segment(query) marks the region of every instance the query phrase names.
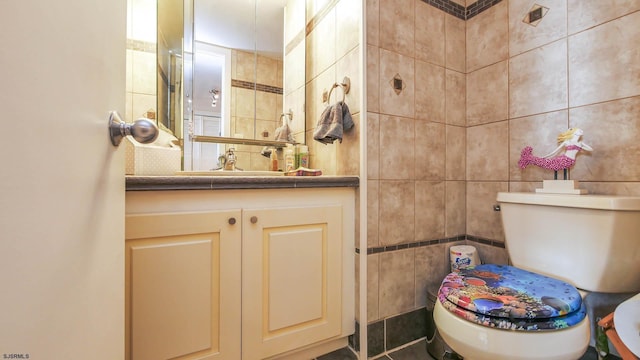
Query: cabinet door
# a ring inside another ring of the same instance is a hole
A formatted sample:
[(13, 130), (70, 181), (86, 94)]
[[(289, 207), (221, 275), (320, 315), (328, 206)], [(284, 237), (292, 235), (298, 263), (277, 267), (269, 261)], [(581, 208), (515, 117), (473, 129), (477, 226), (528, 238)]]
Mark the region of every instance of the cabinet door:
[(128, 215), (126, 219), (125, 270), (126, 359), (138, 360), (179, 359), (240, 359), (240, 302), (241, 210), (212, 212)]
[(243, 359), (262, 359), (340, 335), (342, 323), (342, 210), (341, 206), (312, 207), (252, 210), (243, 210), (243, 274), (242, 343)]

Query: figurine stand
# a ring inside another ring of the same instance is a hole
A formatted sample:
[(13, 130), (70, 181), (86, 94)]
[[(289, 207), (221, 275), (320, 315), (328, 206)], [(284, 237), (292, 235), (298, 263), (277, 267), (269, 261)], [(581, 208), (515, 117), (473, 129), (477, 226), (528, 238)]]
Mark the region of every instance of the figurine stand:
[(579, 183), (577, 180), (543, 180), (543, 187), (541, 190), (540, 188), (536, 189), (536, 193), (561, 194), (577, 194), (575, 195), (587, 194), (587, 189), (578, 189)]

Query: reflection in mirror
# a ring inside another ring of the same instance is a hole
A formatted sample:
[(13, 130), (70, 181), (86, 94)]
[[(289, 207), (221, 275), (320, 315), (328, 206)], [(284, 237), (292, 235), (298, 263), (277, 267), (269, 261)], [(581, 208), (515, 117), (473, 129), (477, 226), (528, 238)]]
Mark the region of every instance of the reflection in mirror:
[[(222, 134), (230, 134), (231, 108), (231, 49), (197, 41), (193, 44), (194, 54), (190, 66), (190, 70), (193, 75), (191, 80), (192, 92), (190, 107), (191, 114), (185, 119), (193, 119), (189, 123), (190, 131), (194, 134), (208, 136), (226, 136)], [(218, 159), (225, 151), (224, 145), (215, 143), (195, 142), (187, 136), (184, 140), (185, 146), (185, 158), (190, 160), (184, 163), (186, 169), (206, 170), (218, 168)]]
[(157, 82), (157, 109), (156, 118), (158, 123), (163, 125), (179, 138), (183, 138), (182, 123), (182, 108), (183, 80), (182, 76), (183, 70), (183, 40), (184, 18), (184, 0), (157, 0)]
[[(247, 141), (229, 140), (227, 145), (204, 143), (199, 139), (203, 136), (218, 136), (230, 139), (249, 139), (266, 142), (275, 140), (275, 132), (288, 118), (296, 141), (305, 142), (304, 100), (304, 48), (305, 0), (236, 0), (232, 2), (221, 0), (193, 0), (193, 54), (185, 52), (185, 128), (199, 141), (192, 141), (193, 136), (184, 136), (184, 170), (209, 170), (219, 167), (218, 157), (229, 148), (234, 148), (238, 167), (248, 170), (267, 170), (270, 162), (262, 146), (246, 145)], [(287, 63), (298, 73), (287, 80)], [(295, 34), (286, 36), (284, 29), (294, 32), (292, 25), (296, 25)], [(297, 60), (286, 59), (291, 52), (297, 54)], [(288, 96), (287, 89), (297, 89), (294, 96)], [(290, 39), (292, 45), (283, 46), (283, 39)], [(285, 112), (293, 113), (292, 118), (280, 116)], [(187, 64), (187, 59), (191, 59), (193, 64)]]
[(127, 85), (125, 90), (126, 104), (124, 115), (126, 122), (131, 123), (140, 117), (155, 118), (157, 106), (156, 96), (157, 90), (156, 82), (157, 74), (157, 48), (156, 44), (157, 38), (157, 18), (156, 14), (157, 8), (157, 0), (128, 0), (127, 43), (126, 57), (127, 61)]

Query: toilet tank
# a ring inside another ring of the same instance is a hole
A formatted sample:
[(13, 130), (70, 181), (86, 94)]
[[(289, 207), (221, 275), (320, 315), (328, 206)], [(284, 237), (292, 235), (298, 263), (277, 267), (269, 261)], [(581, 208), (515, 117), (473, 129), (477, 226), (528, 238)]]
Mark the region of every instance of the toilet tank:
[(500, 206), (507, 251), (514, 266), (563, 280), (582, 290), (615, 293), (640, 291), (640, 197), (622, 196), (547, 194), (533, 193), (508, 193), (502, 192), (497, 194), (497, 200)]

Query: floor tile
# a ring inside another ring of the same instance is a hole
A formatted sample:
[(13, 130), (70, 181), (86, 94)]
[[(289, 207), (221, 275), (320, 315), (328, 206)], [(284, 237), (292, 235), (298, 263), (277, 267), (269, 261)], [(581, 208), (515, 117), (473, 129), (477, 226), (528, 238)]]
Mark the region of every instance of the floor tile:
[(432, 360), (433, 358), (427, 353), (425, 341), (419, 341), (419, 342), (391, 353), (389, 355), (390, 358), (394, 360)]
[[(420, 341), (410, 346), (396, 351), (389, 354), (389, 357), (393, 360), (435, 360), (426, 352), (426, 346), (424, 342)], [(598, 358), (595, 348), (589, 347), (586, 353), (578, 360), (598, 360)], [(621, 359), (613, 355), (609, 355), (604, 358), (606, 360), (619, 360)], [(385, 358), (382, 359), (386, 360)]]
[[(598, 360), (598, 356), (596, 351), (593, 347), (589, 347), (587, 351), (579, 360)], [(605, 360), (620, 360), (620, 358), (614, 355), (610, 354), (602, 358)]]
[(357, 356), (349, 349), (347, 348), (342, 348), (321, 356), (316, 359), (318, 360), (358, 360)]
[[(375, 360), (434, 360), (434, 358), (429, 355), (426, 349), (426, 345), (424, 341), (420, 341), (405, 348), (400, 349), (378, 358)], [(321, 356), (315, 360), (358, 360), (357, 356), (348, 348), (343, 348)], [(599, 360), (596, 351), (593, 347), (589, 347), (587, 351), (579, 360)], [(619, 357), (612, 355), (607, 355), (603, 360), (621, 360)]]

